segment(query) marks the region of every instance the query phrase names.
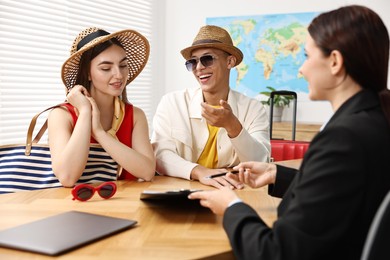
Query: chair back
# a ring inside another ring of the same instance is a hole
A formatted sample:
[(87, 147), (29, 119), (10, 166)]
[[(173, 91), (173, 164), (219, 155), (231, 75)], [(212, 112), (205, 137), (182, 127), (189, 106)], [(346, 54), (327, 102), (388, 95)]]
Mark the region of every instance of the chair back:
[(288, 160), (299, 159), (303, 158), (305, 153), (307, 150), (309, 146), (310, 142), (300, 141), (296, 141), (276, 140), (271, 140), (271, 161), (279, 161)]
[(378, 209), (371, 224), (364, 246), (361, 258), (361, 260), (369, 260), (390, 259), (389, 240), (390, 242), (390, 191), (389, 191)]

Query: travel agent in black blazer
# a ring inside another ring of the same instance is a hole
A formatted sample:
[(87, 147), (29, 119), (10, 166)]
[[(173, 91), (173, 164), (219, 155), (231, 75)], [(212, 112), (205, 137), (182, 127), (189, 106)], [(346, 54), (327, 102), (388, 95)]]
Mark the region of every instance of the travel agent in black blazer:
[(227, 174), (226, 178), (236, 187), (239, 181), (256, 188), (269, 184), (269, 194), (283, 198), (278, 208), (278, 217), (272, 227), (268, 227), (254, 209), (241, 201), (233, 190), (224, 187), (217, 190), (192, 193), (189, 197), (193, 199), (200, 199), (201, 205), (208, 207), (215, 213), (224, 216), (223, 225), (237, 259), (297, 259), (301, 260), (336, 259), (359, 259), (361, 254), (370, 224), (378, 207), (390, 188), (390, 92), (387, 88), (387, 82), (389, 51), (389, 34), (383, 22), (377, 14), (366, 7), (351, 5), (321, 14), (312, 21), (308, 28), (309, 33), (305, 46), (306, 60), (299, 70), (308, 82), (309, 96), (311, 100), (326, 100), (331, 103), (334, 114), (321, 132), (314, 137), (298, 171), (270, 163), (254, 162), (243, 162), (234, 168), (239, 174)]
[(278, 208), (278, 219), (271, 229), (266, 225), (252, 208), (243, 203), (236, 203), (226, 210), (223, 223), (234, 251), (238, 259), (359, 259), (369, 226), (380, 203), (390, 187), (390, 129), (383, 115), (377, 95), (369, 90), (363, 90), (343, 104), (320, 133), (313, 140), (305, 156), (299, 171), (277, 165), (276, 184), (268, 186), (270, 195), (284, 197)]

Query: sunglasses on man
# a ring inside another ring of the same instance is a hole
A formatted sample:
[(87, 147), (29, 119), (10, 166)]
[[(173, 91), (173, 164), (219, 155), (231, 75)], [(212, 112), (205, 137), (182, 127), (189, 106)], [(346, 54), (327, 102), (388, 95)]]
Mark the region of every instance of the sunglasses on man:
[(97, 191), (101, 198), (108, 199), (110, 198), (116, 193), (117, 187), (115, 183), (113, 182), (104, 182), (97, 187), (87, 184), (80, 184), (75, 186), (72, 190), (73, 200), (86, 201), (93, 197), (94, 193)]
[(185, 65), (188, 71), (192, 71), (196, 69), (197, 66), (199, 61), (205, 67), (209, 67), (213, 65), (215, 57), (211, 55), (205, 55), (203, 56), (202, 56), (198, 59), (195, 58), (187, 60), (185, 63)]

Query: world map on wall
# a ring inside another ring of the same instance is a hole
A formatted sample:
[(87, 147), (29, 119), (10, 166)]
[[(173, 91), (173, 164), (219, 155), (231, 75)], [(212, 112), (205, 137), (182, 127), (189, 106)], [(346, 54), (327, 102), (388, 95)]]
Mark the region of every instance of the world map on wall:
[(206, 18), (206, 24), (211, 25), (216, 25), (224, 28), (229, 32), (233, 40), (233, 44), (243, 52), (244, 58), (242, 62), (232, 70), (231, 75), (230, 84), (231, 88), (253, 97), (258, 96), (260, 91), (268, 91), (265, 87), (270, 86), (278, 90), (287, 90), (308, 93), (307, 83), (303, 77), (298, 71), (305, 59), (304, 46), (307, 34), (307, 27), (312, 20), (318, 13), (292, 13), (290, 14), (280, 14), (249, 16), (221, 17), (216, 17)]

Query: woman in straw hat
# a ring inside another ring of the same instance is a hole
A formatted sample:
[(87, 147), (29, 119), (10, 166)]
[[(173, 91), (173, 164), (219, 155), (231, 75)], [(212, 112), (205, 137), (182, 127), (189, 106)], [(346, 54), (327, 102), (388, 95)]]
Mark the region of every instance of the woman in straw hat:
[(136, 31), (130, 30), (123, 30), (112, 34), (97, 28), (89, 28), (82, 31), (75, 39), (71, 48), (71, 55), (62, 66), (62, 78), (67, 90), (68, 105), (52, 110), (49, 116), (49, 142), (52, 158), (52, 164), (53, 170), (63, 186), (73, 186), (83, 173), (88, 157), (90, 143), (99, 143), (104, 149), (123, 169), (119, 179), (133, 179), (140, 178), (146, 180), (151, 180), (155, 172), (155, 159), (149, 139), (147, 120), (143, 111), (127, 102), (126, 86), (135, 79), (145, 66), (148, 60), (150, 48), (147, 39)]
[(245, 162), (236, 167), (239, 171), (238, 176), (230, 174), (229, 178), (236, 178), (252, 187), (259, 187), (269, 184), (269, 194), (283, 198), (278, 208), (278, 218), (270, 229), (252, 208), (239, 200), (235, 192), (225, 188), (215, 191), (194, 193), (189, 196), (194, 199), (200, 199), (201, 204), (212, 209), (217, 214), (224, 214), (223, 223), (237, 259), (317, 259), (360, 259), (369, 226), (379, 205), (390, 189), (390, 91), (387, 87), (389, 52), (389, 34), (381, 18), (374, 11), (362, 6), (347, 6), (321, 14), (312, 21), (308, 28), (309, 32), (305, 47), (306, 60), (299, 70), (308, 82), (309, 96), (312, 100), (328, 100), (332, 106), (334, 114), (323, 129), (312, 141), (309, 149), (306, 153), (299, 171), (267, 163)]
[(214, 178), (210, 178), (211, 175), (224, 173), (227, 169), (236, 165), (241, 161), (253, 160), (258, 161), (266, 161), (270, 153), (269, 125), (265, 110), (260, 102), (230, 89), (229, 84), (230, 70), (242, 62), (243, 56), (242, 52), (234, 45), (228, 32), (219, 26), (206, 25), (200, 29), (191, 46), (182, 50), (181, 54), (186, 60), (185, 64), (187, 69), (192, 72), (201, 87), (194, 89), (188, 89), (165, 95), (158, 106), (153, 122), (154, 130), (152, 141), (155, 150), (157, 161), (157, 170), (159, 174), (195, 180), (199, 180), (203, 184), (219, 187), (227, 185), (240, 188), (239, 183), (235, 182), (228, 183), (224, 176)]

